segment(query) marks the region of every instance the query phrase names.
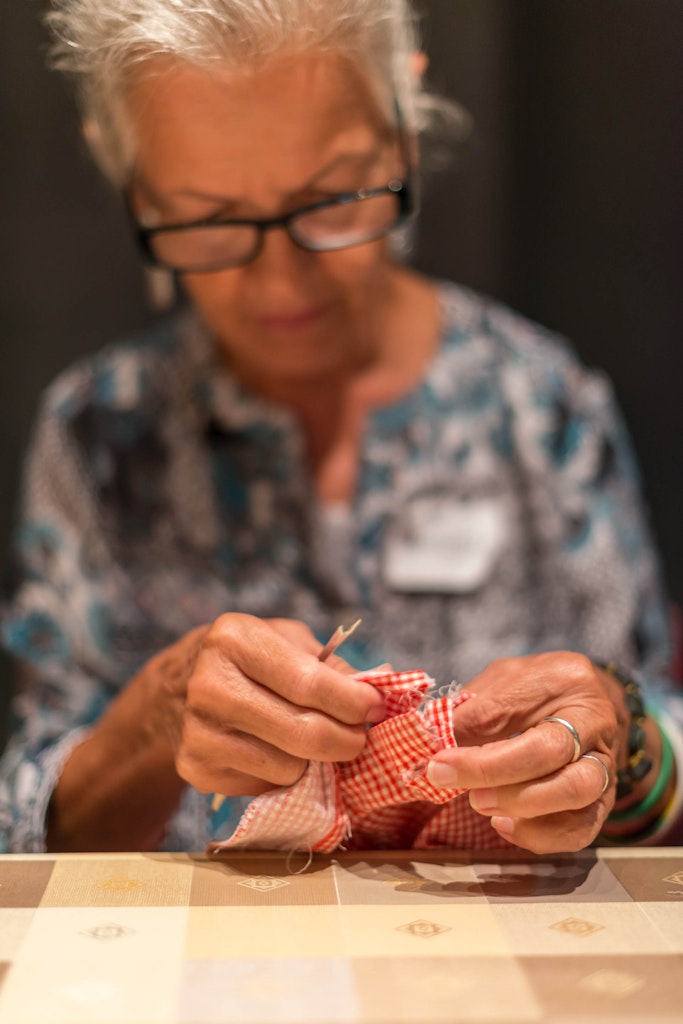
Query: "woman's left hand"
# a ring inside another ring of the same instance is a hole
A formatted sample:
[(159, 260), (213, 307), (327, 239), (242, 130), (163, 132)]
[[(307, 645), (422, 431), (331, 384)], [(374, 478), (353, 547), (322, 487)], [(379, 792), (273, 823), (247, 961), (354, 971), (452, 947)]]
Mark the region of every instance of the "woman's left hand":
[[(629, 718), (620, 684), (582, 655), (570, 652), (553, 652), (494, 661), (466, 686), (476, 696), (459, 707), (455, 716), (455, 737), (459, 746), (437, 754), (429, 765), (428, 776), (435, 785), (467, 788), (472, 808), (491, 819), (491, 824), (507, 841), (536, 853), (574, 852), (594, 841), (614, 803), (616, 772), (625, 764)], [(578, 758), (571, 731), (562, 723), (543, 721), (556, 716), (573, 726), (581, 742)]]

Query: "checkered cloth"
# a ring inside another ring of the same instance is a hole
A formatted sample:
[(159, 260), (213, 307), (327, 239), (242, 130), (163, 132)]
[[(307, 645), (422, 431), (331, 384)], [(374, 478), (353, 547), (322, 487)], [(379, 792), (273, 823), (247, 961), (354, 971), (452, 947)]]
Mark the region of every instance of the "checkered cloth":
[(293, 786), (272, 790), (252, 800), (230, 839), (209, 844), (208, 852), (239, 848), (331, 852), (341, 846), (345, 849), (438, 847), (492, 849), (509, 846), (491, 827), (488, 819), (475, 813), (466, 799), (458, 799), (465, 790), (434, 788), (426, 777), (426, 765), (436, 752), (456, 746), (452, 720), (457, 707), (473, 695), (453, 686), (447, 695), (425, 700), (433, 681), (422, 671), (393, 672), (375, 671), (355, 675), (359, 680), (371, 683), (383, 693), (388, 714), (383, 722), (369, 729), (366, 745), (360, 755), (351, 762), (336, 763), (311, 762), (301, 779)]

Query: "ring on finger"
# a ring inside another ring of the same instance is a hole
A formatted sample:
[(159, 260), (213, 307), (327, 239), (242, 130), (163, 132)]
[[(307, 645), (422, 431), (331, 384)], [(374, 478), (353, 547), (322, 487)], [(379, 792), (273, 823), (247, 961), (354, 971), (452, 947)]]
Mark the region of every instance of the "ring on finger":
[(602, 760), (602, 759), (595, 754), (590, 753), (581, 754), (581, 759), (590, 759), (596, 761), (603, 769), (605, 777), (604, 783), (600, 795), (604, 795), (610, 784), (610, 775), (608, 767)]
[(556, 723), (565, 728), (569, 733), (572, 739), (574, 746), (572, 757), (568, 763), (573, 763), (578, 760), (581, 755), (581, 741), (578, 733), (574, 726), (565, 719), (557, 716), (550, 716), (542, 719), (542, 722)]

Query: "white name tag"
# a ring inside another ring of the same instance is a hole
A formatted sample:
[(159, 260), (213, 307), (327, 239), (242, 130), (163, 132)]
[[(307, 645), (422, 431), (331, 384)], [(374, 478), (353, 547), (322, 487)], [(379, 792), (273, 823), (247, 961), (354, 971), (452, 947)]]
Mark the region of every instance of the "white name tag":
[(502, 500), (494, 498), (464, 500), (442, 495), (422, 495), (414, 498), (404, 507), (390, 528), (384, 551), (384, 580), (391, 589), (406, 591), (453, 593), (475, 591), (487, 581), (504, 547), (508, 534), (508, 524)]

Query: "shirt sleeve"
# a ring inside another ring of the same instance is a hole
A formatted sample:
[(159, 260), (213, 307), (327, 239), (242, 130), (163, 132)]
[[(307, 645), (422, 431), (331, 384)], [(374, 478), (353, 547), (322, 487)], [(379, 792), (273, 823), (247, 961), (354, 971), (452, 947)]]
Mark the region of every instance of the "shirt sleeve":
[(585, 369), (567, 348), (549, 345), (545, 353), (511, 362), (505, 382), (511, 409), (512, 430), (536, 535), (533, 557), (537, 570), (536, 585), (544, 591), (548, 621), (558, 622), (565, 636), (550, 637), (551, 641), (580, 650), (598, 660), (615, 660), (626, 670), (640, 672), (650, 692), (671, 690), (672, 647), (663, 577), (632, 446), (609, 380), (600, 372)]
[(93, 572), (90, 557), (103, 540), (90, 490), (78, 461), (78, 453), (67, 432), (63, 405), (74, 398), (53, 391), (42, 405), (26, 461), (21, 508), (14, 545), (14, 589), (0, 612), (0, 627), (3, 644), (17, 664), (17, 685), (10, 716), (10, 738), (0, 764), (0, 852), (42, 852), (45, 847), (45, 819), (50, 798), (67, 756), (101, 714), (118, 687), (107, 666), (98, 612), (105, 598), (101, 573)]
[(513, 366), (506, 384), (517, 412), (513, 417), (517, 451), (523, 464), (533, 516), (539, 525), (539, 585), (545, 589), (548, 614), (565, 605), (557, 620), (572, 624), (567, 635), (555, 638), (555, 646), (580, 650), (596, 661), (613, 661), (639, 680), (648, 707), (670, 739), (677, 760), (678, 793), (659, 840), (669, 837), (683, 824), (681, 785), (683, 778), (683, 693), (673, 680), (673, 647), (663, 574), (631, 442), (609, 380), (601, 373), (583, 368), (568, 350), (558, 345), (550, 359)]

